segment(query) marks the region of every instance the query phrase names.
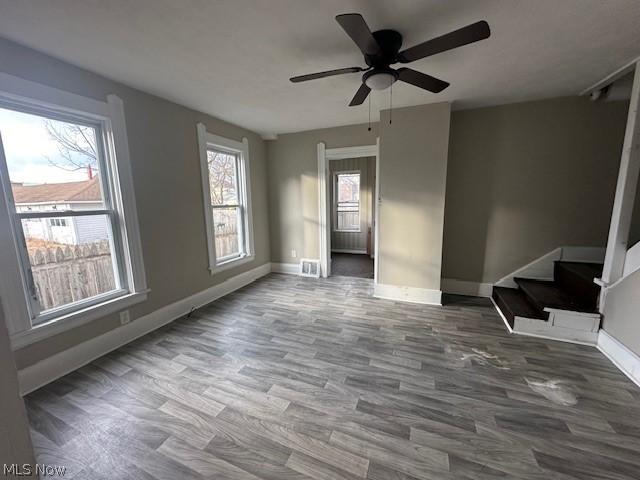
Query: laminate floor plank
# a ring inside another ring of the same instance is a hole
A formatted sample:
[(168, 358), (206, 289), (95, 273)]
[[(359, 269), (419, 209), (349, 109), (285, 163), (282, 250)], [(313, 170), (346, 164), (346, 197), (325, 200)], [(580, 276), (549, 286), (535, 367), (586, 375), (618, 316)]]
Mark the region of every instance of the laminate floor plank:
[(429, 306), (372, 298), (372, 280), (344, 277), (317, 279), (271, 274), (78, 369), (25, 397), (38, 462), (67, 466), (66, 478), (285, 480), (451, 480), (520, 479), (526, 480), (635, 479), (640, 471), (640, 390), (595, 348), (509, 334), (489, 300), (449, 295), (443, 307)]

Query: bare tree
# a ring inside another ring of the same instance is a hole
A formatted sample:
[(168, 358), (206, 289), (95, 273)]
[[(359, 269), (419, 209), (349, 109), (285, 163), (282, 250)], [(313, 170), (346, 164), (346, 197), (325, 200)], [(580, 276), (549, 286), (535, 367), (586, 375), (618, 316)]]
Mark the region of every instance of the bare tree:
[(96, 147), (96, 142), (95, 131), (92, 127), (56, 121), (44, 118), (43, 123), (46, 130), (51, 139), (56, 142), (59, 155), (54, 159), (46, 157), (49, 163), (54, 166), (69, 171), (76, 171), (91, 168), (93, 172), (98, 170), (98, 153)]
[(237, 203), (236, 181), (235, 176), (235, 163), (236, 159), (235, 156), (225, 153), (208, 151), (209, 176), (211, 195), (211, 201), (213, 205), (218, 205), (232, 203)]

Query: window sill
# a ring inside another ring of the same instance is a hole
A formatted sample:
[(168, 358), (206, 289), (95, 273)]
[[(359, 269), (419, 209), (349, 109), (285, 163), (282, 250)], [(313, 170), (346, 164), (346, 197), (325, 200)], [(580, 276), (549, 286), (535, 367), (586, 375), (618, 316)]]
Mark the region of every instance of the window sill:
[(35, 326), (28, 330), (17, 333), (11, 336), (11, 342), (12, 350), (16, 350), (45, 339), (85, 324), (105, 316), (127, 308), (146, 300), (149, 290), (127, 294), (59, 317)]
[(255, 255), (247, 255), (235, 258), (234, 258), (217, 265), (208, 267), (212, 276), (213, 275), (222, 271), (251, 262), (255, 259)]

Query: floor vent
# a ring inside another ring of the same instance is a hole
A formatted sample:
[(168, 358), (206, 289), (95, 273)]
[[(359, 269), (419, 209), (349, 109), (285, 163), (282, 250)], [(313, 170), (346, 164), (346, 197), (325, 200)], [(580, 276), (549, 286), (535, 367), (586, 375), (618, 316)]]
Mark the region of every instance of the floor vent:
[(300, 275), (306, 277), (310, 277), (319, 278), (320, 274), (320, 264), (319, 260), (301, 259), (300, 262)]

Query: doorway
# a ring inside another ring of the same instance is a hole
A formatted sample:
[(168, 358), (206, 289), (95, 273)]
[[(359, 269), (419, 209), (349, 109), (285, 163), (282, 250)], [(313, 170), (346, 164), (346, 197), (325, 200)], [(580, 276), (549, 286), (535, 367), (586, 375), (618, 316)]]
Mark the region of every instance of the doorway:
[(332, 183), (331, 188), (330, 218), (331, 236), (331, 250), (330, 254), (331, 276), (348, 276), (373, 279), (374, 266), (373, 239), (374, 209), (373, 194), (375, 183), (375, 157), (360, 157), (329, 161), (329, 175)]
[(318, 143), (320, 243), (321, 276), (347, 276), (373, 279), (375, 284), (377, 277), (379, 182), (378, 174), (379, 168), (378, 144), (362, 146), (326, 149), (323, 143)]

